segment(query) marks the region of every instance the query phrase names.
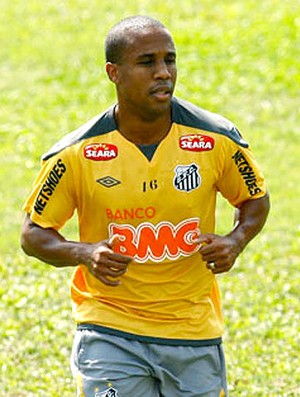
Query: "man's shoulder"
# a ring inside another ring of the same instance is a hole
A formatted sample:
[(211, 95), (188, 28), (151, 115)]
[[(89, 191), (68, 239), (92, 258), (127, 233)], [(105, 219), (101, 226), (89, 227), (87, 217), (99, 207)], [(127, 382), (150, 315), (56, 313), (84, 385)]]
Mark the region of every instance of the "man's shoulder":
[(243, 138), (236, 126), (228, 119), (218, 114), (209, 111), (195, 105), (190, 102), (174, 97), (172, 101), (172, 121), (178, 124), (197, 129), (207, 131), (224, 135), (244, 147), (248, 147), (248, 143)]
[(75, 130), (66, 135), (55, 144), (42, 156), (42, 160), (47, 160), (53, 156), (60, 152), (66, 148), (75, 144), (83, 140), (88, 139), (92, 137), (102, 135), (109, 132), (114, 130), (117, 128), (113, 113), (114, 113), (114, 105), (112, 107), (94, 117), (90, 120)]

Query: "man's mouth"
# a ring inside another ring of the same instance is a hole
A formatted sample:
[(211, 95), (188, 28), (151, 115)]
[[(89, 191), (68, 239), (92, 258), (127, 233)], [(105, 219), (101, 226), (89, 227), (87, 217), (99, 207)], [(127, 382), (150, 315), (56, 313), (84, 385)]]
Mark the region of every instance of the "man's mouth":
[(168, 84), (162, 84), (156, 86), (150, 90), (150, 95), (155, 97), (157, 99), (162, 101), (166, 100), (170, 98), (172, 94), (172, 86)]

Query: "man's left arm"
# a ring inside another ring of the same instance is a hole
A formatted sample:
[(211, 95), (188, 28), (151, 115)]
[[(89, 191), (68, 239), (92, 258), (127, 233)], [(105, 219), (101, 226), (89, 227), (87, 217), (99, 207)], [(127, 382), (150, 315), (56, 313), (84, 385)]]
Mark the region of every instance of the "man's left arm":
[(211, 270), (210, 263), (214, 263), (213, 273), (217, 274), (229, 271), (234, 264), (238, 256), (249, 242), (261, 231), (266, 221), (270, 207), (269, 195), (267, 194), (261, 198), (248, 200), (242, 203), (236, 211), (234, 228), (231, 232), (224, 236), (213, 234), (202, 234), (196, 242), (201, 244), (199, 251), (204, 261), (207, 262), (207, 267)]

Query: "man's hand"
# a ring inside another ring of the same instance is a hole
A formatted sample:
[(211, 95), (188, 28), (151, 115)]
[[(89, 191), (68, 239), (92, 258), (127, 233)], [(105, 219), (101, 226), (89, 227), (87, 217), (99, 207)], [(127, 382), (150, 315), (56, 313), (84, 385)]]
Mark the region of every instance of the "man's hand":
[(199, 251), (204, 261), (207, 262), (207, 268), (211, 270), (215, 274), (226, 272), (230, 270), (234, 264), (236, 259), (242, 250), (238, 245), (236, 240), (234, 238), (227, 236), (222, 236), (214, 234), (202, 234), (195, 242), (201, 245)]
[(262, 228), (267, 218), (270, 206), (269, 195), (267, 194), (260, 198), (246, 201), (237, 208), (235, 214), (235, 224), (233, 230), (225, 236), (222, 236), (210, 233), (201, 235), (194, 241), (201, 245), (199, 252), (202, 256), (203, 260), (207, 262), (207, 267), (215, 274), (226, 272), (230, 270), (234, 264), (238, 256), (249, 242), (257, 235)]
[(110, 240), (105, 240), (98, 243), (92, 243), (69, 241), (64, 238), (57, 230), (50, 228), (43, 228), (31, 221), (30, 216), (27, 214), (23, 224), (21, 241), (22, 247), (26, 254), (37, 258), (56, 267), (76, 266), (80, 264), (85, 265), (93, 275), (106, 285), (112, 286), (116, 286), (120, 284), (119, 278), (126, 273), (129, 263), (134, 259), (131, 257), (120, 254), (114, 252), (114, 246), (118, 243), (119, 239), (118, 235), (113, 236)]
[(118, 286), (121, 282), (119, 278), (126, 273), (129, 263), (134, 259), (131, 257), (116, 253), (115, 254), (113, 250), (114, 246), (118, 243), (119, 239), (119, 235), (115, 235), (109, 240), (103, 241), (91, 248), (93, 248), (90, 254), (90, 258), (85, 263), (91, 273), (102, 282), (106, 285), (111, 286)]

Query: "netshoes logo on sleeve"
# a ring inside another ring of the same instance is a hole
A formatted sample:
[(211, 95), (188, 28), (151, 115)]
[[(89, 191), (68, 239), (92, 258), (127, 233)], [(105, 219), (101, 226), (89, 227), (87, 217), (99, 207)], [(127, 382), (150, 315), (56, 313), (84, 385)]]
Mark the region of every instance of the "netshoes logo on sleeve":
[(243, 178), (247, 186), (249, 192), (251, 196), (253, 196), (261, 192), (261, 190), (257, 183), (256, 175), (253, 169), (243, 154), (239, 149), (232, 157), (237, 167), (239, 172)]
[(179, 141), (179, 145), (181, 149), (189, 151), (198, 152), (209, 151), (213, 149), (215, 143), (213, 138), (209, 136), (200, 134), (189, 134), (181, 137), (180, 137)]
[(199, 218), (191, 218), (183, 221), (174, 226), (171, 222), (163, 221), (156, 225), (148, 222), (142, 223), (136, 228), (129, 224), (121, 225), (113, 223), (109, 224), (109, 236), (117, 234), (120, 236), (120, 241), (114, 248), (115, 252), (134, 257), (137, 262), (143, 263), (149, 260), (156, 262), (160, 262), (165, 259), (169, 259), (174, 260), (182, 256), (189, 256), (199, 249), (199, 245), (194, 242), (196, 238), (200, 236), (199, 223)]
[(41, 215), (48, 202), (56, 189), (61, 179), (67, 170), (66, 166), (61, 159), (57, 159), (59, 160), (54, 165), (50, 171), (37, 196), (35, 201), (34, 208), (35, 212)]
[(96, 144), (91, 144), (84, 147), (84, 157), (90, 160), (97, 161), (106, 161), (114, 159), (118, 156), (118, 149), (116, 145), (105, 143), (94, 143)]

